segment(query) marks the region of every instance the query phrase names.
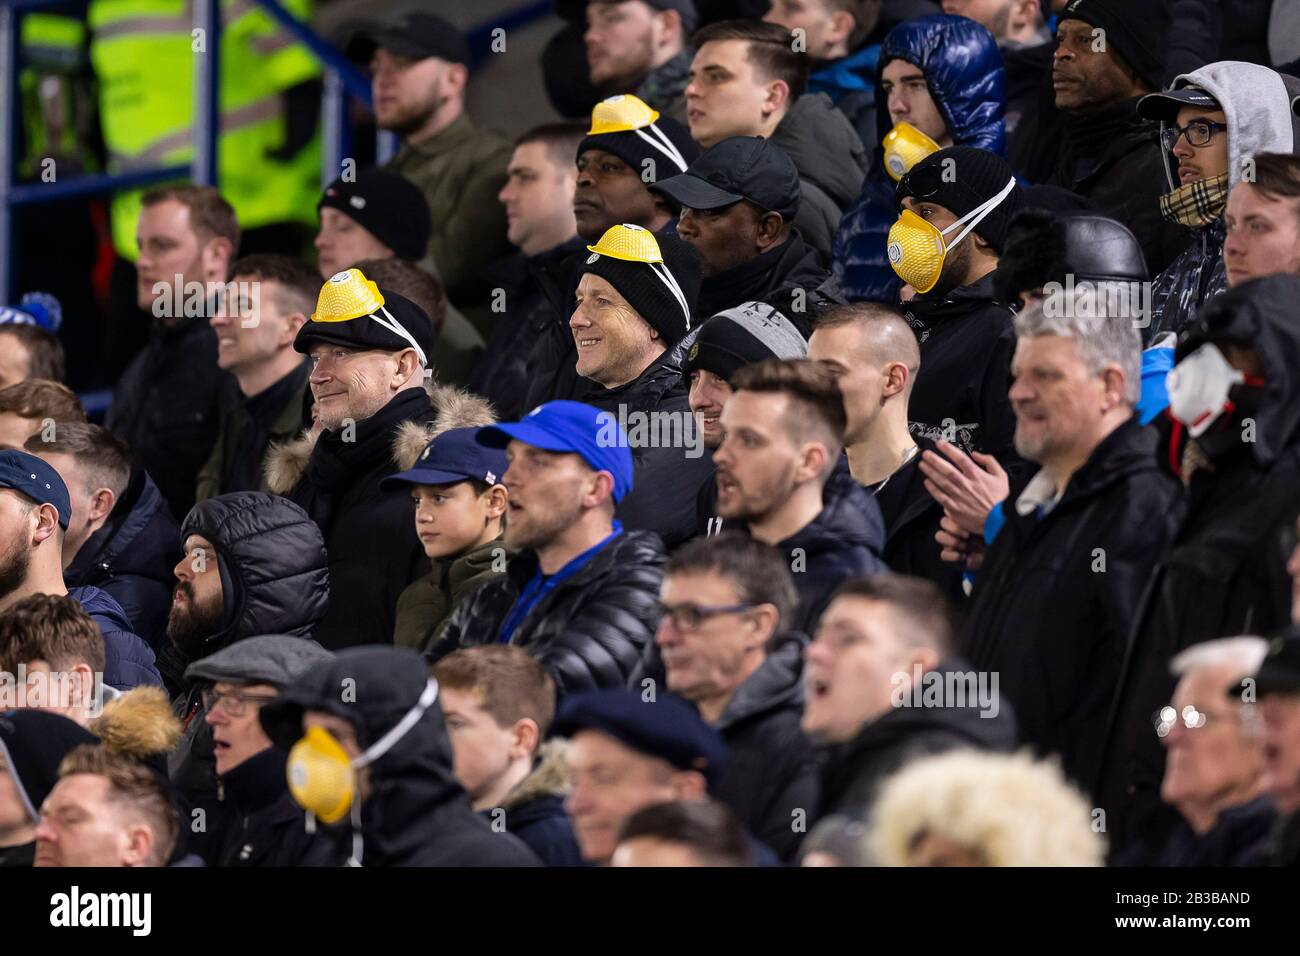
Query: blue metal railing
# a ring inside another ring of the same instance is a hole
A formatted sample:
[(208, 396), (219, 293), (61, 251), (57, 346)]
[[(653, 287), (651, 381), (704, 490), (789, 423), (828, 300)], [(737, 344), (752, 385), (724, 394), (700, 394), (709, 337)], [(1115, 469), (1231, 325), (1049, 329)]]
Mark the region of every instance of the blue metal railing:
[[(0, 103), (0, 218), (0, 306), (10, 301), (13, 254), (12, 210), (16, 207), (104, 193), (180, 178), (217, 186), (219, 123), (219, 57), (221, 22), (220, 0), (195, 0), (193, 7), (194, 28), (205, 30), (207, 55), (194, 57), (194, 160), (188, 165), (116, 174), (92, 174), (54, 183), (16, 184), (17, 158), (14, 153), (19, 112), (17, 85), (19, 66), (19, 13), (46, 7), (68, 7), (68, 0), (0, 0)], [(370, 81), (338, 50), (320, 37), (275, 0), (252, 0), (313, 53), (325, 69), (322, 99), (322, 187), (338, 177), (349, 133), (345, 117), (346, 95), (371, 105)], [(551, 12), (551, 0), (534, 0), (466, 32), (476, 64), (488, 55), (495, 29), (515, 30)], [(376, 152), (381, 163), (391, 154), (396, 144), (394, 135), (381, 132)]]

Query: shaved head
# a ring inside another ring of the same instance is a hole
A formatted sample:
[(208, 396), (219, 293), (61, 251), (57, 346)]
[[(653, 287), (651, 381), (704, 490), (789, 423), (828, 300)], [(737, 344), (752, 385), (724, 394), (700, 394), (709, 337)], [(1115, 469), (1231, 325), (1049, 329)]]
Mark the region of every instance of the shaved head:
[(850, 327), (856, 331), (859, 346), (849, 358), (876, 366), (899, 363), (906, 367), (908, 374), (907, 391), (909, 395), (920, 365), (920, 350), (915, 334), (898, 310), (879, 303), (863, 302), (829, 307), (822, 315), (816, 326), (816, 330)]

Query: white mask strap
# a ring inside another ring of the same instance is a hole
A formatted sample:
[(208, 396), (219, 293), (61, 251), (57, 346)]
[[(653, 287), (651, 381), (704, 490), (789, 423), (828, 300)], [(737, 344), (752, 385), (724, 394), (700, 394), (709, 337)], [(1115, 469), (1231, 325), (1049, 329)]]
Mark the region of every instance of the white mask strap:
[(647, 263), (656, 276), (666, 285), (675, 297), (685, 316), (686, 328), (689, 332), (691, 319), (690, 310), (683, 292), (674, 277), (664, 263)]
[(372, 313), (370, 317), (384, 328), (406, 340), (416, 351), (422, 368), (428, 368), (428, 360), (423, 350), (413, 337), (392, 315), (385, 307), (381, 306), (378, 313)]
[(969, 221), (965, 228), (952, 243), (945, 245), (945, 251), (950, 250), (960, 243), (987, 215), (1009, 195), (1016, 185), (1016, 181), (1013, 176), (999, 193), (987, 200), (941, 231), (941, 235), (945, 235), (965, 222)]
[[(654, 123), (645, 128), (633, 129), (634, 133), (660, 152), (666, 155), (682, 172), (686, 171), (688, 164), (680, 152), (666, 135)], [(647, 134), (646, 130), (650, 131), (653, 136)]]
[(402, 718), (398, 723), (351, 763), (354, 768), (363, 768), (383, 756), (407, 733), (415, 726), (437, 698), (439, 689), (437, 679), (430, 677), (421, 696), (417, 702)]

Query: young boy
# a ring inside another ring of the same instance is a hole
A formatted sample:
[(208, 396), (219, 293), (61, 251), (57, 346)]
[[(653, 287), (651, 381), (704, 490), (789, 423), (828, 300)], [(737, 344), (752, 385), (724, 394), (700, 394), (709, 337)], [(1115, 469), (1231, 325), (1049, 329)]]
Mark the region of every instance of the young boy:
[(453, 651), (432, 667), (439, 686), (440, 700), (453, 750), (454, 774), (469, 795), (473, 809), (483, 814), (495, 829), (506, 829), (518, 837), (549, 866), (577, 866), (583, 863), (563, 801), (568, 788), (567, 774), (558, 742), (542, 744), (555, 712), (555, 686), (543, 667), (517, 646), (496, 644)]
[(400, 594), (396, 611), (395, 644), (418, 650), (430, 644), (457, 604), (483, 583), (505, 572), (507, 553), (501, 540), (508, 493), (501, 480), (509, 464), (503, 451), (485, 447), (475, 440), (476, 427), (466, 427), (449, 430), (435, 437), (410, 469), (384, 479), (381, 488), (406, 485), (411, 488), (416, 532), (433, 566), (430, 574), (413, 582)]

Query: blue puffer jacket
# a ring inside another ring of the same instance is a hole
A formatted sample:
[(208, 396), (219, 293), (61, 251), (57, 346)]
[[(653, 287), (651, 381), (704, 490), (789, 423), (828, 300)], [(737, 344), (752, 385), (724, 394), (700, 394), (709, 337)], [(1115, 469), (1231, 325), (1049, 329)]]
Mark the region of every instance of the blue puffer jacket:
[[(951, 133), (955, 145), (973, 146), (1005, 155), (1004, 117), (1004, 68), (995, 40), (985, 27), (964, 17), (937, 14), (902, 23), (884, 38), (877, 65), (875, 94), (877, 145), (892, 127), (885, 96), (879, 85), (880, 73), (890, 61), (902, 58), (924, 72), (932, 96)], [(890, 266), (886, 255), (887, 235), (898, 215), (894, 200), (895, 185), (884, 170), (880, 145), (875, 146), (874, 161), (859, 198), (842, 219), (832, 244), (833, 271), (849, 300), (897, 303), (901, 283)]]
[(106, 592), (98, 588), (87, 586), (70, 588), (67, 595), (77, 601), (86, 613), (100, 627), (105, 643), (105, 658), (104, 683), (120, 691), (126, 691), (138, 685), (162, 686), (162, 680), (155, 666), (155, 656), (147, 643), (132, 631), (132, 626), (120, 604)]

